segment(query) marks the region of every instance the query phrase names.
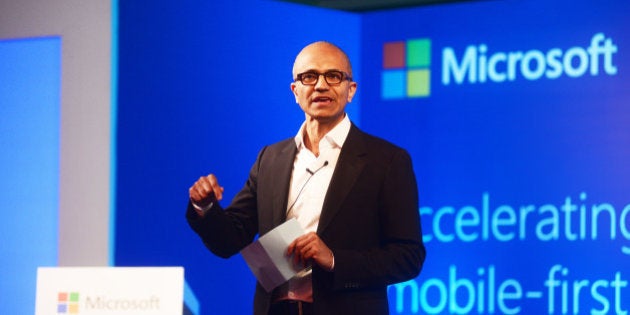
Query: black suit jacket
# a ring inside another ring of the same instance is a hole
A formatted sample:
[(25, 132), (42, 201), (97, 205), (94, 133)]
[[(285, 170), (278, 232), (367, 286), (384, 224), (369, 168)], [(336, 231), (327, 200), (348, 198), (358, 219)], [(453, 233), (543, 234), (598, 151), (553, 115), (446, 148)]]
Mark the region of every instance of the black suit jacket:
[[(388, 314), (387, 285), (412, 279), (419, 274), (426, 254), (422, 240), (418, 205), (417, 186), (410, 157), (406, 151), (388, 142), (365, 133), (353, 125), (343, 146), (324, 201), (317, 233), (333, 252), (335, 257), (335, 269), (331, 273), (315, 266), (313, 270), (313, 305), (315, 314), (329, 315), (334, 314)], [(211, 251), (221, 257), (231, 257), (252, 241), (257, 234), (263, 235), (285, 221), (289, 186), (293, 163), (297, 150), (294, 139), (291, 138), (266, 147), (261, 150), (245, 185), (227, 208), (223, 209), (216, 203), (201, 220), (189, 204), (187, 215), (188, 222)], [(254, 314), (267, 314), (272, 297), (258, 283), (254, 300)]]

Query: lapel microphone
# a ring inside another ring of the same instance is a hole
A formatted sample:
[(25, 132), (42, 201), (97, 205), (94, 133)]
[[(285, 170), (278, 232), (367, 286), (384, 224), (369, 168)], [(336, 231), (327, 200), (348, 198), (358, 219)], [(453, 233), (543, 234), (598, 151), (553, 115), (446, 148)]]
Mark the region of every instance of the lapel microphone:
[(326, 160), (323, 165), (318, 168), (314, 171), (310, 170), (307, 166), (306, 170), (310, 175), (303, 185), (301, 187), (296, 197), (291, 205), (288, 209), (286, 213), (289, 214), (295, 204), (299, 198), (303, 190), (308, 183), (315, 174), (323, 168), (328, 165), (328, 161)]
[(323, 165), (318, 168), (314, 171), (313, 171), (308, 168), (306, 168), (306, 171), (312, 176), (324, 167), (328, 165), (328, 161), (325, 161)]

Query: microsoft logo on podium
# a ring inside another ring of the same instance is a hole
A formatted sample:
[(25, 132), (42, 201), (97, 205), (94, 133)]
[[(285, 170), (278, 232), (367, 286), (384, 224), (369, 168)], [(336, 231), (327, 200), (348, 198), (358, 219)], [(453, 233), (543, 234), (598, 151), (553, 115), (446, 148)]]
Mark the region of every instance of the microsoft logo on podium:
[(79, 314), (79, 292), (59, 292), (57, 302), (57, 314)]
[(406, 41), (388, 42), (383, 45), (383, 70), (381, 80), (381, 97), (386, 100), (391, 99), (418, 98), (426, 97), (430, 96), (431, 90), (430, 82), (431, 48), (431, 40), (426, 38), (410, 39)]

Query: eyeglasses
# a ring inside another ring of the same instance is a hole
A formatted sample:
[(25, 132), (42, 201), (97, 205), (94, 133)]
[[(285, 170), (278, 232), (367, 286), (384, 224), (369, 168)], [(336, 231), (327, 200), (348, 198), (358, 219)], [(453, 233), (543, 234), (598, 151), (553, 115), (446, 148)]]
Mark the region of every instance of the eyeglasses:
[(298, 74), (295, 80), (300, 82), (305, 85), (316, 85), (318, 81), (320, 76), (324, 76), (326, 83), (330, 85), (336, 85), (340, 83), (345, 80), (352, 81), (352, 79), (347, 73), (340, 71), (335, 70), (331, 70), (323, 73), (319, 73), (314, 71), (310, 71)]

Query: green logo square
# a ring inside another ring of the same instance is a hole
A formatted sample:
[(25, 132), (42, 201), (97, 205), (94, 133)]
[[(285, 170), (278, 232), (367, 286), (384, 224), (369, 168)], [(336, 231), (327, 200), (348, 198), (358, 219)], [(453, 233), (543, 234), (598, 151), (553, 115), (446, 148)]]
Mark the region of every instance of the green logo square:
[(77, 292), (71, 292), (69, 297), (69, 301), (72, 302), (78, 302), (79, 300), (79, 293)]
[(407, 97), (425, 97), (430, 95), (430, 69), (417, 69), (415, 70), (409, 70), (407, 73)]
[(418, 67), (429, 67), (431, 63), (431, 43), (430, 39), (416, 39), (407, 41), (407, 67), (411, 68)]

